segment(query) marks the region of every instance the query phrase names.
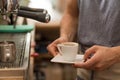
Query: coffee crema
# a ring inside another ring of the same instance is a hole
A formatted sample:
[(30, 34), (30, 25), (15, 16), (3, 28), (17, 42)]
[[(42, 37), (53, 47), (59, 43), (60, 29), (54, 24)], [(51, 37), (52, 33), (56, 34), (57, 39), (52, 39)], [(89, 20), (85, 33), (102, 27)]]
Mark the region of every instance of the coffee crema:
[(62, 45), (67, 46), (74, 46), (79, 45), (73, 42), (64, 42), (66, 43), (62, 43)]

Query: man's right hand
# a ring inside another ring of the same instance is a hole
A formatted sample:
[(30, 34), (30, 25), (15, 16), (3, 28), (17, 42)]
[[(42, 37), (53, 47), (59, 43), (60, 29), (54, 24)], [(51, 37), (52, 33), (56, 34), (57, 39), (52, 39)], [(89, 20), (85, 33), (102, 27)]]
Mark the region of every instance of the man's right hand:
[(57, 45), (58, 44), (65, 42), (67, 42), (67, 39), (62, 37), (61, 37), (57, 39), (47, 46), (47, 48), (48, 52), (54, 56), (56, 56), (58, 54)]

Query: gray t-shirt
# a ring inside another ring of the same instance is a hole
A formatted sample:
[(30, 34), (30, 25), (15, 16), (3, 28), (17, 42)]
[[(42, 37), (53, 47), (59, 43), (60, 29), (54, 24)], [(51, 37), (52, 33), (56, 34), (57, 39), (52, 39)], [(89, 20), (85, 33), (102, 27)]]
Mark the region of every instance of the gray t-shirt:
[(78, 35), (79, 44), (80, 42), (81, 44), (91, 46), (96, 44), (98, 45), (111, 46), (115, 46), (120, 45), (120, 0), (78, 0), (79, 14), (79, 20)]

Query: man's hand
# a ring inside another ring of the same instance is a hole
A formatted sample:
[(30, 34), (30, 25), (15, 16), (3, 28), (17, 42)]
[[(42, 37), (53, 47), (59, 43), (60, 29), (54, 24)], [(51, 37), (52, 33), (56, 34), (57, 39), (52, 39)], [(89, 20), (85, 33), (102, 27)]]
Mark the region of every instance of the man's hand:
[(57, 39), (47, 46), (47, 48), (48, 52), (54, 56), (56, 56), (58, 54), (57, 45), (58, 44), (64, 42), (68, 41), (67, 40), (66, 38), (61, 37)]
[[(111, 47), (98, 46), (94, 46), (86, 50), (84, 57), (84, 59), (87, 61), (83, 62), (75, 63), (74, 66), (80, 68), (84, 68), (94, 70), (103, 70), (108, 68), (112, 65), (118, 62), (118, 61), (120, 57), (120, 52), (119, 54), (117, 47), (116, 49)], [(120, 51), (120, 48), (119, 49)]]

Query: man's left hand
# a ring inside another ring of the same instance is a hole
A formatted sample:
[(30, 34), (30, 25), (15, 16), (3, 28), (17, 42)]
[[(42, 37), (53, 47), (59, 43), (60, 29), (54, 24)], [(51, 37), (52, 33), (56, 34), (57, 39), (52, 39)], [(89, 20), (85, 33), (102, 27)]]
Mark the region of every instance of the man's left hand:
[(103, 70), (108, 68), (112, 65), (118, 62), (118, 61), (120, 57), (120, 53), (117, 51), (118, 50), (111, 47), (107, 47), (95, 45), (96, 46), (94, 46), (90, 48), (85, 51), (84, 58), (85, 62), (79, 62), (74, 64), (75, 67), (79, 68), (83, 68), (93, 70)]

